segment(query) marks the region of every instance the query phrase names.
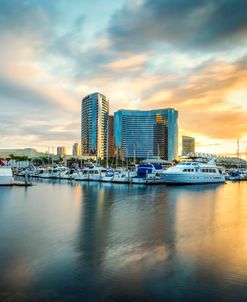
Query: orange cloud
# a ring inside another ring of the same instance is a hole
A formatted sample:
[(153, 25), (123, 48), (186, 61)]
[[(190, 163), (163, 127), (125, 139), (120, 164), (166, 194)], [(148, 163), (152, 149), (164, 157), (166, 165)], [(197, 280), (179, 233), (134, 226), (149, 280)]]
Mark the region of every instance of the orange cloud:
[(122, 70), (120, 71), (126, 70), (130, 71), (142, 69), (144, 64), (147, 62), (149, 56), (141, 54), (143, 55), (141, 55), (131, 56), (126, 58), (117, 60), (112, 62), (108, 64), (105, 66), (111, 70), (116, 71)]
[(247, 135), (247, 113), (241, 105), (233, 100), (227, 101), (229, 95), (233, 95), (232, 93), (245, 88), (247, 83), (247, 71), (242, 62), (232, 64), (225, 62), (209, 62), (198, 71), (189, 75), (184, 81), (184, 85), (161, 90), (156, 92), (149, 98), (144, 101), (151, 107), (173, 107), (180, 111), (180, 126), (188, 131), (202, 134), (212, 138), (229, 139), (240, 137)]

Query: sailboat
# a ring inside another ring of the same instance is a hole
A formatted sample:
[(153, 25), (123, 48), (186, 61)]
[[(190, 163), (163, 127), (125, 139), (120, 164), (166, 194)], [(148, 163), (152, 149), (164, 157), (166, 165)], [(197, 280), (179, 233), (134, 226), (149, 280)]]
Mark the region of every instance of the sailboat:
[(237, 158), (239, 159), (239, 163), (237, 169), (233, 170), (229, 172), (229, 176), (228, 179), (232, 181), (236, 181), (247, 180), (247, 170), (242, 168), (240, 153), (240, 143), (238, 138), (237, 143)]

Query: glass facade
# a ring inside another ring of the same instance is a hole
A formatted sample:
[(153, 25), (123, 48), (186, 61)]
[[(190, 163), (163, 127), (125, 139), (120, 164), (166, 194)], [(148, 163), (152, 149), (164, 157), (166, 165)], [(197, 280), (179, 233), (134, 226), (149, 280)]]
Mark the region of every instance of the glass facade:
[(105, 96), (100, 93), (94, 93), (87, 96), (82, 100), (81, 115), (81, 151), (82, 155), (92, 155), (96, 156), (101, 159), (107, 157), (108, 147), (108, 129), (109, 107), (109, 100)]
[(67, 151), (65, 146), (60, 146), (58, 147), (57, 148), (57, 156), (61, 157), (66, 155)]
[(177, 157), (178, 141), (178, 113), (175, 109), (164, 109), (147, 111), (123, 110), (117, 111), (114, 115), (114, 136), (115, 146), (120, 152), (123, 158), (148, 158), (154, 156), (159, 156), (169, 161), (173, 160)]
[(109, 116), (108, 129), (108, 156), (110, 157), (114, 157), (115, 155), (114, 137), (114, 116), (112, 115)]
[(182, 136), (182, 155), (187, 155), (191, 153), (194, 154), (195, 152), (195, 138), (187, 136)]
[(72, 152), (73, 156), (75, 156), (76, 157), (80, 155), (80, 147), (78, 143), (74, 143), (73, 145)]

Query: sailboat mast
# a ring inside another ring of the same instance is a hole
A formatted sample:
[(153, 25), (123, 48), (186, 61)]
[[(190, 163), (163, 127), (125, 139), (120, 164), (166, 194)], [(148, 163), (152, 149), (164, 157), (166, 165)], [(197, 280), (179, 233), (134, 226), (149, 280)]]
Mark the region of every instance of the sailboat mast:
[(47, 155), (48, 165), (49, 167), (49, 159), (50, 147), (48, 145), (48, 154)]
[(240, 147), (239, 138), (237, 141), (237, 156), (239, 160), (239, 168), (241, 165), (240, 152)]
[(52, 168), (53, 166), (53, 156), (54, 148), (52, 146)]
[(117, 170), (118, 162), (118, 149), (117, 147), (116, 154), (116, 168)]
[(136, 164), (136, 145), (134, 143), (134, 164)]

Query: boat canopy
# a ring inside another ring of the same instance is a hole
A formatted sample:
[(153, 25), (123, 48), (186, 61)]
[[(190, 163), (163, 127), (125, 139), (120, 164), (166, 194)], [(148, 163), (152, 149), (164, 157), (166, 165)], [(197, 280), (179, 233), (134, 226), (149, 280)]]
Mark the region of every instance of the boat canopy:
[(142, 164), (138, 165), (137, 173), (137, 177), (144, 177), (148, 174), (151, 174), (153, 171), (153, 167), (154, 169), (153, 165), (149, 164)]

